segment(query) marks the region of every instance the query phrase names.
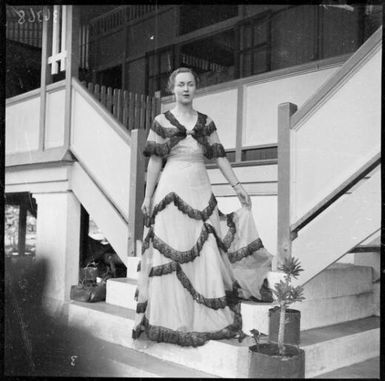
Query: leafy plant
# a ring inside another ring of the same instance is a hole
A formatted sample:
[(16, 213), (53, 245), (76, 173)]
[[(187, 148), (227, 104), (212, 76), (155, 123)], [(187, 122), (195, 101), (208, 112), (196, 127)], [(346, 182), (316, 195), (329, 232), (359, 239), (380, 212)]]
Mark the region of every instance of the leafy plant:
[(304, 300), (303, 293), (303, 286), (292, 286), (292, 280), (297, 278), (303, 270), (298, 259), (292, 257), (288, 258), (285, 258), (284, 262), (277, 269), (285, 274), (284, 279), (274, 285), (273, 293), (276, 297), (276, 303), (278, 303), (280, 307), (280, 316), (278, 338), (278, 342), (279, 354), (283, 356), (285, 354), (284, 339), (286, 320), (286, 310), (289, 305), (295, 302), (300, 302)]
[(253, 329), (249, 332), (252, 334), (256, 344), (257, 350), (258, 352), (259, 350), (259, 346), (261, 337), (267, 335), (265, 335), (256, 329)]

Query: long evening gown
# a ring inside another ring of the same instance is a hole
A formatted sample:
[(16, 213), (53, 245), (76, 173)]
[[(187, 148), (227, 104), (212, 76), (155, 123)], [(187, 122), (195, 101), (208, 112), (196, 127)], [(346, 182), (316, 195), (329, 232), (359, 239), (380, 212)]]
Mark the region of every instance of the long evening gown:
[(241, 333), (242, 325), (240, 310), (240, 298), (264, 299), (260, 291), (266, 287), (265, 278), (271, 267), (271, 255), (263, 246), (257, 232), (252, 214), (246, 207), (224, 216), (218, 209), (216, 199), (213, 194), (203, 157), (213, 158), (226, 156), (218, 138), (214, 121), (200, 112), (195, 126), (191, 131), (182, 126), (171, 112), (167, 111), (155, 118), (148, 137), (144, 152), (145, 156), (156, 155), (166, 158), (166, 162), (153, 197), (151, 216), (144, 229), (141, 261), (138, 268), (137, 310), (133, 338), (138, 338), (144, 331), (150, 340), (173, 343), (185, 346), (196, 346), (204, 344), (206, 340), (232, 338)]

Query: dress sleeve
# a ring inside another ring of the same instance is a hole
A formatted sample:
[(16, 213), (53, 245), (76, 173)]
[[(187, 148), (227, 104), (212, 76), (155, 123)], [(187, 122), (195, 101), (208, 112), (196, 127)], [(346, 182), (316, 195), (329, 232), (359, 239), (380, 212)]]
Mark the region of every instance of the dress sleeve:
[(148, 156), (155, 155), (163, 158), (163, 157), (167, 156), (170, 150), (169, 143), (169, 138), (163, 133), (163, 127), (159, 123), (156, 118), (155, 118), (150, 129), (145, 146), (143, 152), (144, 156)]
[(207, 128), (209, 133), (208, 137), (208, 141), (210, 148), (210, 158), (226, 157), (226, 153), (224, 148), (219, 138), (215, 124), (213, 120), (209, 119)]

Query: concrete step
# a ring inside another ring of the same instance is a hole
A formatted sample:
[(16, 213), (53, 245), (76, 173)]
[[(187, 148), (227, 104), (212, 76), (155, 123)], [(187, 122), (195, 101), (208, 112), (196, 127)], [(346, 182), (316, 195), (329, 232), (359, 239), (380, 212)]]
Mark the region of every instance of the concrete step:
[(106, 364), (101, 373), (99, 370), (93, 374), (87, 374), (88, 377), (130, 377), (147, 378), (168, 377), (172, 378), (176, 377), (187, 378), (213, 378), (216, 376), (168, 361), (163, 360), (135, 350), (101, 340), (99, 340), (99, 343), (106, 358), (99, 359)]
[[(172, 344), (152, 342), (142, 337), (138, 340), (132, 340), (131, 333), (135, 311), (101, 302), (93, 304), (72, 302), (69, 305), (69, 324), (85, 328), (99, 339), (139, 351), (163, 360), (169, 361), (210, 374), (221, 377), (248, 377), (249, 354), (248, 347), (254, 343), (250, 336), (240, 343), (236, 340), (213, 340), (199, 348), (180, 347)], [(301, 333), (301, 346), (306, 352), (306, 377), (314, 377), (318, 375), (338, 368), (356, 363), (379, 355), (379, 317), (372, 317), (305, 331)]]
[[(41, 370), (41, 376), (48, 375), (61, 375), (58, 371), (58, 367), (63, 366), (64, 374), (71, 377), (134, 377), (143, 378), (166, 377), (207, 378), (211, 378), (215, 376), (186, 367), (182, 365), (163, 360), (138, 351), (91, 336), (84, 328), (72, 327), (65, 333), (70, 337), (69, 342), (71, 346), (71, 365), (70, 369), (66, 368), (66, 364), (52, 364), (50, 368)], [(56, 373), (50, 373), (48, 369), (56, 370)]]
[(305, 373), (307, 378), (311, 377), (315, 377), (330, 371), (355, 364), (380, 355), (380, 319), (375, 316), (333, 325), (321, 328), (312, 329), (301, 333), (301, 346), (305, 351)]
[(135, 310), (137, 302), (136, 302), (134, 297), (137, 286), (137, 282), (136, 279), (124, 278), (112, 278), (107, 280), (106, 287), (106, 303)]
[(304, 295), (307, 300), (333, 298), (344, 296), (356, 295), (371, 292), (373, 288), (372, 280), (373, 280), (372, 268), (367, 266), (359, 266), (347, 263), (334, 263), (306, 284), (305, 285)]
[[(374, 314), (372, 271), (370, 267), (347, 264), (335, 264), (305, 285), (305, 301), (291, 305), (292, 307), (301, 311), (301, 329), (303, 330), (335, 324), (346, 321), (363, 318)], [(136, 304), (134, 297), (136, 287), (136, 280), (127, 278), (116, 278), (107, 280), (107, 288), (106, 303), (136, 310)], [(266, 334), (268, 333), (269, 311), (275, 304), (244, 301), (241, 310), (243, 318), (243, 328), (246, 333), (255, 328)]]
[(314, 378), (331, 379), (352, 379), (356, 378), (365, 379), (380, 379), (380, 357), (379, 356), (348, 366), (340, 368), (330, 372), (324, 373)]

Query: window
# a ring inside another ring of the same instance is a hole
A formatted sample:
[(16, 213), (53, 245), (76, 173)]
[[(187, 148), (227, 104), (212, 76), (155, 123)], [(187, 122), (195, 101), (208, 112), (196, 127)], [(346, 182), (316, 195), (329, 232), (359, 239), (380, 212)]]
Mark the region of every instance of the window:
[(247, 21), (240, 26), (240, 53), (239, 57), (240, 61), (240, 75), (243, 77), (265, 72), (270, 70), (270, 48), (271, 44), (270, 37), (270, 12), (266, 12), (258, 17)]
[(166, 92), (168, 78), (170, 74), (174, 69), (174, 48), (168, 48), (164, 50), (148, 54), (147, 56), (148, 84), (147, 88), (148, 90), (148, 94), (152, 96), (156, 91), (161, 91), (161, 95), (167, 95), (167, 90)]

